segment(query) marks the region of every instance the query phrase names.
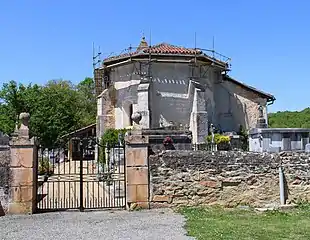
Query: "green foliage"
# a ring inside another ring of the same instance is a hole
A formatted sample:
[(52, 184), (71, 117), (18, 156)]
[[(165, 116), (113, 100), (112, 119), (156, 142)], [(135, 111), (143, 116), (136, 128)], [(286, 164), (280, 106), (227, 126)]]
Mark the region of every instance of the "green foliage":
[(0, 91), (0, 131), (10, 134), (14, 131), (18, 115), (22, 112), (30, 112), (30, 132), (31, 136), (36, 136), (40, 140), (40, 144), (44, 147), (51, 148), (58, 144), (61, 136), (82, 127), (95, 122), (96, 112), (96, 99), (94, 94), (95, 84), (91, 78), (86, 78), (76, 86), (69, 81), (61, 80), (57, 80), (49, 81), (45, 86), (31, 85), (25, 86), (12, 81), (4, 84)]
[(15, 81), (11, 81), (8, 83), (4, 83), (0, 91), (0, 131), (9, 134), (13, 132), (15, 128), (15, 124), (18, 118), (18, 115), (22, 112), (28, 112), (31, 114), (35, 108), (37, 98), (40, 88), (38, 85), (31, 85), (25, 86), (21, 84), (18, 85)]
[(52, 147), (58, 144), (61, 136), (76, 129), (80, 125), (77, 112), (79, 111), (78, 98), (78, 94), (71, 83), (72, 82), (60, 80), (60, 81), (49, 81), (46, 86), (42, 87), (37, 99), (37, 103), (36, 110), (31, 114), (30, 125), (31, 134), (39, 138), (41, 144), (47, 147)]
[[(214, 141), (217, 146), (218, 150), (229, 150), (230, 148), (230, 137), (228, 136), (222, 135), (218, 133), (215, 133), (214, 136)], [(208, 135), (206, 138), (207, 143), (210, 144), (212, 143), (212, 135)]]
[[(230, 142), (230, 138), (229, 136), (225, 136), (218, 133), (215, 133), (214, 136), (214, 140), (215, 144), (228, 143)], [(208, 143), (211, 143), (212, 139), (212, 135), (208, 135), (206, 139)]]
[(99, 157), (98, 161), (102, 166), (103, 167), (106, 163), (106, 155), (105, 153), (106, 149), (108, 150), (114, 146), (118, 146), (119, 144), (119, 139), (123, 145), (124, 143), (124, 137), (127, 130), (128, 129), (107, 129), (104, 133), (100, 140), (100, 146)]
[(54, 171), (53, 166), (50, 162), (48, 158), (45, 157), (39, 161), (38, 169), (39, 175), (52, 175)]
[(124, 144), (124, 136), (127, 130), (128, 129), (107, 129), (104, 133), (100, 141), (100, 144), (104, 146), (111, 147), (114, 145), (119, 145), (119, 135), (120, 137), (121, 143)]
[(241, 144), (241, 148), (245, 151), (248, 151), (249, 144), (248, 143), (248, 134), (247, 132), (241, 124), (239, 130), (238, 134), (240, 137)]
[(272, 113), (268, 114), (269, 127), (276, 128), (310, 128), (310, 108), (307, 108), (301, 111), (287, 111)]
[(95, 84), (93, 80), (94, 79), (87, 77), (89, 78), (86, 78), (81, 82), (77, 85), (77, 90), (79, 94), (79, 107), (80, 111), (78, 112), (81, 125), (86, 126), (92, 124), (96, 121), (96, 112), (97, 108), (96, 107), (97, 105), (95, 91)]

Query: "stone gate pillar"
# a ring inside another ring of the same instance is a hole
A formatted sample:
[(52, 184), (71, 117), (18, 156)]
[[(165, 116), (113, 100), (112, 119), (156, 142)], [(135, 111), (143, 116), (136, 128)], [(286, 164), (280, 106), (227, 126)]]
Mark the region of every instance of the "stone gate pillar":
[(149, 180), (148, 157), (148, 136), (144, 136), (140, 133), (133, 133), (133, 135), (127, 136), (125, 140), (126, 144), (125, 152), (126, 156), (126, 201), (127, 209), (131, 209), (137, 206), (143, 208), (149, 208)]
[(36, 175), (37, 171), (37, 156), (36, 145), (33, 139), (29, 139), (29, 130), (28, 126), (29, 118), (30, 117), (28, 113), (21, 113), (19, 117), (22, 122), (20, 128), (16, 130), (12, 139), (10, 143), (11, 155), (11, 160), (10, 164), (11, 172), (11, 181), (10, 196), (11, 200), (8, 207), (8, 214), (25, 214), (34, 213), (36, 206), (36, 189), (37, 179)]

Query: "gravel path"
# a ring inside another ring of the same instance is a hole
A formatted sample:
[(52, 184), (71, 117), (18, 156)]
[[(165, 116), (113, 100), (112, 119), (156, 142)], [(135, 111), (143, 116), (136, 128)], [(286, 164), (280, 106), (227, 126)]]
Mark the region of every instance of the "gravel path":
[(179, 240), (194, 239), (186, 236), (186, 232), (183, 227), (185, 223), (184, 218), (180, 215), (174, 213), (169, 209), (156, 209), (131, 212), (125, 211), (98, 211), (79, 213), (81, 212), (70, 212), (50, 213), (22, 216), (8, 216), (0, 217), (0, 240), (13, 240), (17, 239), (24, 240), (33, 240), (37, 239), (52, 240), (100, 240), (115, 240), (119, 239), (126, 240), (142, 240), (146, 239), (151, 240)]

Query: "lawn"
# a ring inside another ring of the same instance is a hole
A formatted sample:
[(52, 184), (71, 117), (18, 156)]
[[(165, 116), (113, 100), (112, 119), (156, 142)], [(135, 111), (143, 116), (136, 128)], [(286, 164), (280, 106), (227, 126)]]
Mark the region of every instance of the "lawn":
[(259, 212), (259, 213), (252, 210), (230, 209), (216, 208), (184, 208), (179, 211), (187, 218), (186, 228), (190, 236), (194, 236), (199, 240), (210, 240), (214, 239), (218, 240), (223, 239), (232, 240), (236, 239), (241, 240), (253, 240), (257, 239), (262, 240), (269, 240), (282, 239), (297, 240), (301, 239), (304, 240), (310, 239), (310, 214), (309, 207), (302, 207), (292, 210), (284, 212), (276, 211)]

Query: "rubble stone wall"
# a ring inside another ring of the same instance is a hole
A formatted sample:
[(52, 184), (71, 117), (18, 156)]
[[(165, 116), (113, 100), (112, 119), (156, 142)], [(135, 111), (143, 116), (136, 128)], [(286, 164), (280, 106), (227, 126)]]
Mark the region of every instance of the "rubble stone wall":
[(200, 204), (218, 204), (230, 207), (238, 205), (261, 206), (265, 206), (269, 204), (279, 204), (279, 166), (282, 166), (284, 172), (286, 189), (287, 203), (293, 203), (310, 200), (310, 155), (303, 153), (286, 153), (276, 154), (229, 151), (210, 152), (204, 151), (178, 151), (166, 151), (156, 155), (149, 156), (150, 185), (150, 198), (153, 207), (185, 205), (189, 206)]
[(11, 160), (10, 155), (10, 150), (6, 150), (4, 151), (0, 151), (0, 216), (5, 214), (8, 210), (9, 198), (9, 192), (11, 179), (10, 160)]

